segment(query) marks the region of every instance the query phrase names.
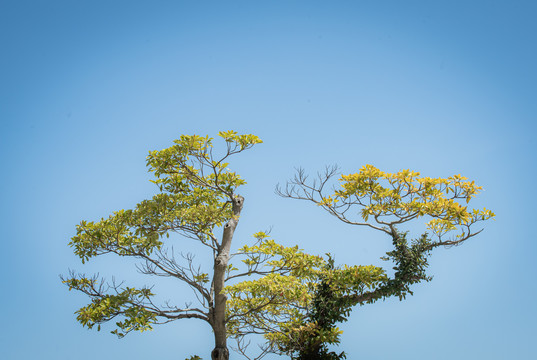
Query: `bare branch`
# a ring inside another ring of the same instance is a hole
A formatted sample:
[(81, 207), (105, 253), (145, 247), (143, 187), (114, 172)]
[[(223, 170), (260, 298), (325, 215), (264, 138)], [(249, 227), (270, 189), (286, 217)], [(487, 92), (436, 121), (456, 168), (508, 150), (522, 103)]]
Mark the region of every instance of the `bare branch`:
[(263, 346), (258, 344), (259, 349), (260, 347), (261, 353), (254, 358), (248, 356), (246, 352), (251, 343), (250, 339), (247, 343), (245, 340), (245, 336), (244, 335), (240, 335), (235, 337), (235, 342), (236, 340), (237, 345), (236, 347), (232, 346), (230, 346), (233, 350), (239, 353), (249, 360), (259, 360), (261, 359), (270, 352), (271, 352), (271, 348), (269, 345)]

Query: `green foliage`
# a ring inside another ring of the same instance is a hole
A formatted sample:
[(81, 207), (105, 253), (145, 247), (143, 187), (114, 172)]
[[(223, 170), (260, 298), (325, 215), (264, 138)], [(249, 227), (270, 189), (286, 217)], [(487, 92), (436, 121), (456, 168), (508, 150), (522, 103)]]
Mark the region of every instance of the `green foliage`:
[[(190, 286), (194, 290), (204, 309), (155, 306), (151, 289), (123, 287), (72, 273), (63, 281), (68, 287), (87, 294), (92, 302), (77, 311), (77, 320), (88, 329), (119, 317), (113, 334), (122, 337), (129, 332), (151, 330), (153, 325), (183, 318), (198, 318), (209, 322), (215, 331), (215, 324), (240, 342), (249, 334), (264, 334), (270, 351), (291, 356), (294, 360), (341, 360), (346, 354), (330, 351), (328, 346), (339, 344), (341, 332), (336, 324), (346, 321), (354, 305), (363, 305), (394, 296), (401, 300), (411, 293), (411, 285), (432, 279), (426, 274), (428, 256), (434, 247), (458, 245), (481, 231), (473, 232), (472, 225), (495, 217), (490, 210), (468, 209), (468, 203), (482, 188), (458, 174), (445, 179), (422, 177), (417, 172), (405, 170), (394, 173), (383, 172), (368, 164), (355, 174), (343, 175), (339, 180), (340, 187), (327, 196), (322, 190), (335, 171), (328, 171), (318, 183), (309, 184), (302, 171), (280, 196), (311, 201), (346, 223), (367, 226), (382, 231), (391, 237), (393, 248), (383, 259), (393, 263), (394, 274), (390, 277), (383, 268), (375, 266), (335, 266), (333, 259), (306, 254), (298, 246), (286, 247), (277, 243), (264, 232), (255, 233), (256, 243), (240, 247), (238, 254), (228, 254), (231, 237), (227, 243), (226, 251), (222, 254), (223, 243), (214, 233), (215, 229), (237, 223), (239, 213), (235, 204), (237, 188), (246, 183), (239, 175), (229, 170), (227, 158), (262, 142), (258, 137), (228, 131), (217, 134), (224, 140), (226, 149), (223, 156), (213, 157), (213, 139), (207, 136), (183, 135), (170, 148), (149, 152), (147, 165), (160, 192), (150, 199), (142, 201), (130, 210), (120, 210), (99, 221), (82, 221), (69, 244), (84, 263), (94, 257), (109, 253), (141, 259), (145, 264), (142, 268), (144, 274), (174, 277)], [(211, 249), (216, 264), (221, 264), (218, 276), (195, 269), (189, 257), (187, 266), (179, 265), (172, 254), (168, 258), (167, 245), (170, 232), (197, 240)], [(396, 227), (426, 216), (428, 232), (411, 241)], [(249, 280), (226, 286), (223, 291), (228, 297), (227, 304), (220, 290), (226, 282), (242, 276), (253, 276)], [(216, 303), (225, 304), (225, 319), (214, 320)], [(240, 256), (243, 271), (228, 262), (229, 256)], [(194, 355), (188, 360), (201, 360), (200, 356)], [(357, 219), (348, 218), (352, 213), (359, 214)]]
[[(341, 187), (328, 196), (323, 193), (326, 184), (335, 173), (335, 168), (329, 170), (310, 184), (301, 169), (283, 191), (278, 187), (278, 193), (284, 197), (312, 201), (347, 224), (368, 226), (392, 236), (393, 249), (382, 258), (393, 263), (394, 274), (390, 278), (382, 268), (374, 266), (346, 266), (335, 268), (332, 259), (312, 264), (295, 277), (284, 279), (271, 275), (252, 281), (242, 283), (235, 286), (240, 292), (231, 292), (231, 303), (242, 305), (240, 310), (248, 314), (237, 326), (237, 333), (263, 333), (272, 351), (286, 354), (297, 360), (333, 360), (345, 358), (345, 354), (328, 351), (328, 345), (338, 344), (341, 332), (335, 324), (346, 320), (353, 306), (367, 304), (396, 295), (401, 301), (408, 294), (412, 295), (411, 286), (422, 281), (430, 281), (431, 277), (427, 276), (428, 257), (434, 247), (458, 245), (481, 231), (472, 232), (472, 224), (490, 219), (496, 216), (489, 210), (468, 209), (467, 204), (482, 189), (458, 174), (447, 179), (419, 177), (419, 173), (407, 170), (391, 174), (381, 171), (368, 164), (356, 174), (340, 176)], [(427, 225), (435, 240), (427, 232), (409, 243), (406, 233), (399, 232), (396, 226), (426, 216), (430, 218)], [(278, 301), (278, 295), (284, 286), (292, 286), (302, 290), (291, 294), (283, 301)], [(362, 220), (349, 218), (356, 206)], [(258, 306), (267, 299), (275, 299), (274, 305)], [(454, 237), (446, 240), (445, 235), (453, 231), (459, 231)], [(252, 248), (254, 254), (260, 249)]]
[[(84, 264), (92, 257), (111, 252), (125, 256), (136, 253), (140, 253), (150, 255), (155, 248), (159, 249), (163, 245), (159, 238), (164, 231), (150, 225), (146, 226), (142, 225), (150, 221), (149, 216), (150, 209), (157, 209), (157, 200), (153, 202), (146, 201), (138, 205), (136, 210), (121, 210), (116, 212), (107, 219), (103, 219), (97, 223), (93, 222), (82, 221), (80, 225), (77, 225), (77, 235), (73, 237), (69, 245), (73, 247), (75, 254), (79, 256)], [(159, 210), (153, 210), (155, 213)], [(164, 200), (161, 196), (160, 200)]]
[(261, 263), (270, 269), (269, 272), (273, 273), (282, 269), (294, 276), (307, 277), (311, 276), (311, 269), (323, 263), (322, 258), (304, 253), (297, 246), (291, 247), (286, 247), (277, 243), (268, 237), (265, 233), (260, 232), (253, 235), (258, 239), (257, 244), (253, 246), (245, 245), (238, 251), (247, 257), (243, 262), (252, 270)]
[[(339, 344), (340, 330), (334, 326), (335, 322), (344, 321), (351, 308), (356, 302), (352, 296), (365, 293), (369, 290), (377, 288), (388, 280), (382, 268), (371, 266), (347, 266), (335, 269), (331, 258), (325, 260), (320, 257), (306, 254), (297, 247), (286, 247), (275, 244), (273, 240), (266, 239), (257, 246), (244, 247), (253, 256), (260, 256), (264, 253), (274, 257), (269, 263), (273, 266), (267, 274), (255, 280), (241, 282), (226, 288), (229, 299), (228, 303), (230, 334), (236, 338), (251, 333), (263, 333), (272, 351), (298, 357), (305, 350), (307, 355), (301, 355), (300, 359), (307, 359), (317, 350), (323, 349), (325, 356), (333, 356), (323, 344)], [(327, 313), (328, 306), (333, 319), (323, 318)], [(287, 266), (287, 273), (280, 273), (282, 266)], [(321, 309), (322, 304), (327, 304), (327, 308)]]
[[(387, 253), (384, 259), (393, 262), (395, 273), (390, 278), (381, 267), (371, 265), (335, 267), (333, 259), (329, 256), (327, 260), (304, 253), (296, 247), (287, 248), (268, 240), (264, 241), (258, 246), (244, 247), (253, 255), (268, 252), (277, 258), (270, 263), (281, 264), (281, 253), (288, 256), (284, 263), (292, 264), (290, 273), (283, 275), (273, 271), (277, 268), (263, 277), (249, 281), (244, 281), (226, 288), (229, 298), (229, 314), (241, 314), (235, 317), (231, 315), (230, 327), (232, 336), (243, 336), (250, 333), (263, 333), (272, 351), (288, 355), (297, 360), (329, 360), (344, 359), (346, 354), (329, 351), (328, 345), (339, 345), (341, 332), (336, 324), (347, 320), (353, 306), (371, 303), (394, 295), (403, 300), (407, 294), (411, 294), (410, 285), (429, 279), (426, 272), (430, 241), (425, 235), (409, 244), (404, 233), (394, 238), (394, 250)], [(308, 258), (311, 260), (294, 262), (295, 258)], [(278, 252), (271, 252), (275, 247)]]
[(413, 295), (410, 286), (421, 281), (430, 281), (432, 278), (426, 275), (426, 269), (428, 266), (428, 259), (431, 249), (431, 241), (428, 237), (428, 234), (424, 234), (418, 239), (413, 241), (409, 245), (406, 238), (408, 233), (397, 233), (393, 238), (394, 250), (386, 253), (387, 256), (382, 258), (385, 262), (390, 260), (395, 264), (394, 268), (395, 272), (394, 278), (389, 280), (384, 286), (379, 289), (378, 293), (384, 297), (393, 296), (398, 296), (400, 300), (404, 299), (407, 294)]
[(348, 276), (351, 275), (348, 271), (336, 271), (333, 260), (329, 254), (328, 259), (323, 272), (319, 274), (319, 282), (315, 289), (313, 299), (311, 303), (306, 317), (307, 323), (297, 328), (291, 328), (287, 335), (290, 341), (280, 345), (280, 351), (291, 355), (294, 360), (337, 360), (347, 358), (343, 352), (338, 354), (328, 349), (328, 345), (339, 344), (339, 336), (342, 332), (336, 327), (336, 323), (346, 321), (352, 306), (341, 294), (341, 290), (342, 284), (345, 284), (345, 279), (352, 280), (349, 282), (356, 282)]
[[(471, 232), (471, 226), (478, 222), (494, 218), (495, 214), (489, 210), (468, 209), (467, 205), (479, 192), (482, 188), (461, 175), (456, 175), (446, 178), (439, 178), (421, 177), (419, 172), (404, 170), (394, 173), (383, 172), (371, 165), (365, 165), (358, 173), (347, 175), (342, 175), (340, 179), (340, 188), (330, 195), (322, 195), (320, 199), (315, 202), (343, 220), (347, 220), (341, 210), (347, 207), (357, 206), (361, 207), (360, 214), (364, 222), (351, 221), (351, 223), (362, 225), (368, 225), (381, 230), (371, 223), (370, 218), (377, 224), (386, 226), (399, 224), (426, 216), (431, 218), (426, 225), (433, 235), (437, 236), (441, 245), (455, 245), (473, 236)], [(444, 241), (441, 237), (453, 231), (458, 232), (453, 240)]]
[(228, 296), (227, 316), (227, 324), (230, 336), (237, 337), (244, 336), (254, 329), (264, 329), (267, 338), (275, 334), (271, 329), (275, 324), (270, 320), (274, 318), (286, 319), (283, 323), (296, 321), (303, 318), (300, 309), (312, 301), (311, 282), (317, 278), (318, 270), (326, 263), (321, 257), (306, 254), (296, 246), (288, 247), (278, 244), (264, 233), (258, 233), (254, 235), (258, 240), (255, 245), (242, 247), (239, 251), (246, 258), (242, 261), (248, 266), (247, 275), (262, 275), (255, 280), (245, 281), (225, 287), (225, 292)]
[[(174, 140), (175, 146), (159, 151), (152, 151), (147, 158), (147, 165), (157, 178), (153, 182), (157, 184), (161, 190), (173, 194), (183, 194), (186, 205), (185, 210), (190, 207), (199, 208), (200, 204), (208, 205), (206, 201), (211, 205), (215, 202), (214, 192), (221, 193), (231, 196), (236, 188), (246, 182), (237, 174), (229, 171), (225, 159), (229, 156), (250, 148), (254, 145), (263, 142), (255, 135), (237, 135), (233, 130), (217, 134), (226, 141), (227, 151), (225, 156), (219, 159), (214, 159), (212, 151), (212, 138), (195, 135), (182, 135), (179, 140)], [(207, 169), (211, 171), (207, 173), (203, 171)]]
[(426, 269), (428, 265), (427, 258), (430, 253), (430, 241), (425, 233), (418, 239), (409, 244), (406, 238), (406, 233), (402, 234), (398, 233), (393, 242), (394, 250), (388, 252), (383, 259), (387, 261), (391, 260), (394, 264), (395, 275), (390, 279), (382, 269), (374, 266), (350, 268), (346, 266), (342, 269), (335, 268), (333, 259), (329, 256), (324, 272), (319, 274), (319, 282), (315, 290), (312, 303), (306, 317), (307, 323), (296, 328), (291, 328), (287, 337), (294, 340), (281, 345), (283, 352), (291, 354), (292, 358), (298, 360), (337, 360), (346, 358), (344, 352), (338, 353), (329, 350), (328, 345), (339, 344), (339, 337), (341, 333), (336, 326), (337, 323), (346, 321), (353, 306), (357, 304), (373, 303), (378, 300), (392, 296), (398, 296), (401, 301), (407, 294), (411, 294), (410, 285), (423, 281), (430, 281), (431, 278), (426, 275)]
[(102, 288), (97, 288), (97, 283), (96, 279), (79, 278), (73, 277), (63, 282), (69, 286), (69, 290), (75, 289), (93, 296), (92, 302), (88, 305), (80, 309), (76, 312), (78, 321), (84, 326), (90, 329), (97, 324), (100, 331), (100, 324), (108, 321), (119, 315), (124, 317), (123, 321), (116, 322), (117, 329), (111, 332), (122, 338), (128, 332), (135, 330), (140, 331), (151, 330), (153, 325), (156, 321), (156, 315), (139, 305), (154, 295), (148, 288), (136, 289), (127, 287), (121, 291), (114, 294), (99, 295), (102, 293)]
[[(132, 209), (116, 211), (110, 216), (99, 221), (82, 221), (76, 228), (76, 233), (69, 244), (83, 263), (94, 257), (108, 253), (140, 259), (144, 262), (142, 273), (177, 278), (192, 287), (202, 299), (210, 299), (209, 290), (205, 287), (211, 280), (208, 273), (193, 270), (191, 260), (187, 267), (176, 264), (173, 254), (169, 257), (165, 246), (171, 232), (198, 240), (216, 252), (219, 248), (219, 240), (214, 233), (216, 228), (221, 227), (233, 217), (232, 205), (236, 189), (246, 183), (239, 175), (229, 170), (226, 160), (231, 156), (262, 142), (259, 138), (253, 135), (240, 135), (230, 130), (217, 134), (224, 140), (225, 151), (222, 156), (214, 157), (212, 139), (207, 136), (185, 135), (174, 141), (174, 146), (158, 151), (151, 151), (147, 158), (147, 166), (156, 178), (151, 181), (158, 186), (159, 192), (149, 200), (142, 201)], [(112, 332), (120, 337), (133, 330), (141, 331), (150, 330), (153, 324), (167, 322), (181, 318), (198, 318), (207, 320), (209, 316), (199, 309), (156, 306), (152, 301), (153, 294), (148, 288), (138, 289), (97, 283), (97, 279), (71, 273), (69, 278), (61, 278), (68, 287), (82, 292), (91, 297), (91, 303), (77, 311), (77, 320), (84, 326), (91, 328), (97, 324), (99, 330), (101, 324), (119, 316), (123, 319), (116, 323), (117, 329)]]
[(70, 243), (75, 253), (84, 262), (95, 256), (110, 252), (125, 256), (136, 254), (150, 255), (154, 249), (160, 249), (162, 245), (161, 237), (172, 231), (181, 231), (187, 235), (194, 236), (205, 242), (213, 235), (212, 231), (215, 226), (220, 226), (231, 217), (231, 207), (229, 201), (237, 187), (246, 183), (237, 174), (227, 169), (228, 163), (223, 162), (227, 157), (261, 142), (255, 135), (238, 135), (233, 131), (218, 133), (226, 141), (227, 154), (219, 160), (212, 159), (212, 138), (194, 135), (190, 136), (184, 135), (172, 147), (158, 151), (151, 151), (147, 158), (147, 164), (157, 179), (151, 181), (158, 185), (161, 192), (149, 200), (145, 200), (138, 204), (134, 210), (119, 210), (108, 218), (95, 223), (83, 221), (77, 227), (77, 234)]

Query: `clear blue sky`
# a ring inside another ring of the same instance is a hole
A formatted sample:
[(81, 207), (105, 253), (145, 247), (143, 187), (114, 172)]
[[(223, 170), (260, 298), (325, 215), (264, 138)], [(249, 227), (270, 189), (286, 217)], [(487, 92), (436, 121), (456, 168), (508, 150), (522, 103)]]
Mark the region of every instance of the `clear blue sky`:
[[(415, 287), (415, 295), (402, 302), (391, 300), (355, 309), (349, 322), (343, 325), (342, 347), (350, 360), (535, 359), (536, 310), (535, 203), (537, 79), (536, 67), (537, 3), (530, 1), (84, 1), (1, 1), (0, 6), (0, 103), (2, 171), (1, 184), (2, 259), (1, 266), (3, 324), (0, 331), (1, 359), (180, 359), (196, 353), (208, 360), (213, 341), (209, 326), (195, 321), (176, 322), (118, 340), (106, 325), (101, 332), (81, 328), (72, 313), (88, 301), (80, 294), (69, 293), (57, 276), (71, 269), (136, 281), (132, 262), (110, 257), (82, 265), (67, 245), (81, 219), (96, 220), (118, 209), (130, 207), (155, 193), (144, 164), (147, 151), (167, 147), (182, 134), (210, 134), (229, 129), (259, 135), (265, 142), (229, 165), (249, 182), (242, 190), (246, 203), (235, 244), (251, 241), (251, 233), (272, 227), (272, 235), (281, 242), (317, 253), (332, 252), (339, 263), (378, 264), (390, 240), (373, 231), (341, 224), (310, 204), (277, 198), (273, 187), (289, 178), (297, 165), (313, 172), (335, 162), (348, 174), (369, 163), (389, 172), (410, 167), (432, 177), (462, 173), (486, 188), (474, 205), (492, 209), (498, 216), (479, 236), (460, 247), (436, 251), (430, 260), (433, 282)], [(191, 298), (172, 283), (158, 285), (178, 298), (179, 306)]]

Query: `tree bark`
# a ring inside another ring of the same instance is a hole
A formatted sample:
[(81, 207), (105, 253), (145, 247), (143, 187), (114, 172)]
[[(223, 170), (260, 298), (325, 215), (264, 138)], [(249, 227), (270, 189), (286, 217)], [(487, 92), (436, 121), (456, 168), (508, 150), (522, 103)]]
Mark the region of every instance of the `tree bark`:
[(226, 342), (227, 337), (225, 323), (225, 315), (227, 296), (221, 292), (224, 287), (225, 283), (226, 270), (228, 265), (230, 249), (233, 235), (238, 223), (241, 211), (243, 207), (244, 198), (238, 194), (233, 197), (232, 209), (233, 213), (232, 218), (225, 224), (223, 233), (222, 242), (219, 248), (214, 264), (213, 288), (214, 300), (213, 309), (210, 320), (214, 332), (215, 340), (215, 347), (211, 354), (211, 360), (229, 360), (229, 353)]
[(229, 352), (227, 348), (221, 348), (215, 347), (211, 353), (211, 359), (214, 360), (229, 360)]

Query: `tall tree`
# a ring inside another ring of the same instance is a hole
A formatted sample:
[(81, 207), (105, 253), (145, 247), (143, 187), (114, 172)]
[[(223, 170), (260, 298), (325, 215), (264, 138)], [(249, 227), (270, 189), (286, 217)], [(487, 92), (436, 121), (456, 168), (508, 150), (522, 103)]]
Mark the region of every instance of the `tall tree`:
[[(226, 149), (220, 157), (213, 154), (212, 138), (194, 135), (190, 136), (184, 135), (171, 147), (160, 151), (151, 151), (147, 159), (147, 165), (156, 178), (153, 182), (159, 187), (159, 193), (149, 200), (141, 201), (133, 210), (120, 210), (99, 221), (82, 221), (77, 227), (77, 232), (69, 244), (84, 263), (94, 257), (105, 254), (113, 254), (123, 257), (133, 257), (142, 261), (138, 268), (144, 274), (174, 278), (190, 287), (195, 294), (200, 306), (157, 305), (152, 289), (145, 287), (138, 289), (98, 280), (96, 276), (90, 277), (72, 272), (61, 280), (70, 288), (83, 292), (91, 298), (91, 302), (77, 311), (77, 321), (90, 329), (96, 325), (99, 331), (101, 324), (117, 318), (116, 329), (112, 332), (121, 337), (133, 330), (142, 331), (152, 329), (153, 325), (181, 319), (199, 319), (209, 323), (214, 333), (215, 346), (211, 353), (212, 360), (228, 360), (229, 354), (226, 339), (228, 335), (227, 331), (226, 296), (223, 291), (227, 280), (256, 272), (261, 275), (268, 274), (257, 269), (267, 258), (251, 260), (249, 267), (241, 274), (229, 263), (231, 243), (244, 205), (244, 198), (237, 193), (237, 188), (246, 182), (228, 168), (228, 158), (263, 142), (255, 135), (239, 135), (231, 130), (217, 134), (225, 141)], [(214, 265), (212, 269), (204, 271), (194, 264), (194, 256), (186, 255), (183, 262), (178, 261), (170, 245), (176, 238), (168, 239), (171, 232), (186, 238), (196, 240), (212, 254)], [(277, 268), (285, 273), (285, 264)]]
[[(390, 237), (393, 247), (382, 259), (393, 262), (395, 273), (390, 277), (384, 269), (374, 266), (347, 266), (335, 268), (331, 258), (308, 268), (290, 278), (261, 279), (228, 287), (227, 291), (231, 294), (230, 309), (250, 309), (254, 303), (259, 307), (259, 299), (269, 299), (278, 296), (282, 297), (281, 303), (293, 304), (286, 307), (280, 307), (268, 304), (249, 316), (241, 318), (242, 323), (235, 324), (234, 332), (246, 334), (261, 333), (266, 337), (269, 351), (286, 354), (297, 360), (312, 359), (332, 360), (344, 358), (345, 354), (328, 351), (327, 345), (339, 343), (340, 330), (335, 326), (337, 322), (345, 321), (352, 306), (367, 304), (392, 296), (404, 299), (407, 294), (412, 294), (411, 285), (432, 279), (426, 274), (429, 254), (434, 248), (456, 246), (481, 232), (474, 230), (475, 224), (493, 218), (495, 214), (488, 210), (469, 209), (467, 205), (482, 188), (460, 175), (444, 178), (421, 177), (418, 172), (407, 170), (391, 173), (383, 172), (371, 165), (366, 165), (356, 174), (342, 175), (339, 180), (339, 187), (327, 191), (328, 184), (337, 174), (337, 168), (328, 168), (311, 183), (301, 169), (284, 189), (278, 187), (277, 191), (282, 197), (311, 201), (347, 224), (369, 227), (382, 232)], [(410, 243), (407, 239), (407, 232), (402, 232), (397, 228), (423, 217), (428, 217), (427, 231)], [(294, 283), (299, 292), (284, 293), (279, 290), (284, 285)]]

